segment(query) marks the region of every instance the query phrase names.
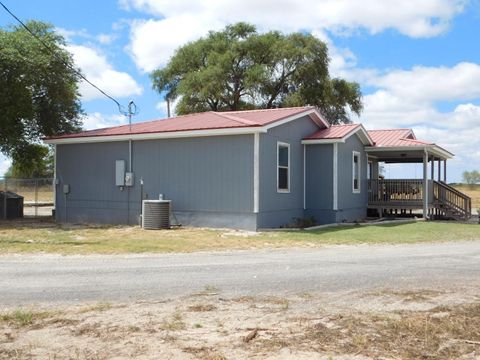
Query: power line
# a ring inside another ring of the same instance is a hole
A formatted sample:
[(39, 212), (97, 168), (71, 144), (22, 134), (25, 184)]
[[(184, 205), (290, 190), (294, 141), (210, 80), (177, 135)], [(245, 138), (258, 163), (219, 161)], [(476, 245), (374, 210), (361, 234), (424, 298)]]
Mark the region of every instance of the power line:
[(67, 62), (60, 56), (46, 43), (40, 38), (23, 22), (11, 11), (0, 0), (0, 5), (4, 8), (6, 12), (10, 14), (23, 28), (46, 48), (49, 52), (53, 56), (67, 67), (74, 72), (82, 79), (97, 90), (102, 94), (114, 102), (118, 107), (119, 112), (123, 115), (128, 116), (136, 115), (138, 112), (135, 104), (135, 113), (131, 113), (131, 106), (130, 104), (134, 102), (132, 100), (129, 104), (128, 111), (125, 111), (123, 106), (113, 97), (108, 94), (85, 77), (82, 73), (72, 66)]

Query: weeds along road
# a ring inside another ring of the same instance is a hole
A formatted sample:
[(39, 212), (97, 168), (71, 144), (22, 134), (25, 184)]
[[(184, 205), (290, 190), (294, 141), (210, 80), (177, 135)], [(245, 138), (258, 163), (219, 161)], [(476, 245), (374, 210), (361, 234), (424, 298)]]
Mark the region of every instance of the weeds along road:
[(110, 256), (101, 255), (77, 256), (45, 255), (0, 255), (0, 304), (9, 306), (42, 303), (66, 303), (103, 301), (118, 302), (165, 299), (204, 291), (217, 292), (226, 296), (246, 295), (289, 294), (310, 292), (365, 291), (380, 289), (435, 289), (480, 286), (480, 240), (475, 241), (403, 245), (381, 245), (335, 246), (322, 248), (212, 252), (177, 254)]

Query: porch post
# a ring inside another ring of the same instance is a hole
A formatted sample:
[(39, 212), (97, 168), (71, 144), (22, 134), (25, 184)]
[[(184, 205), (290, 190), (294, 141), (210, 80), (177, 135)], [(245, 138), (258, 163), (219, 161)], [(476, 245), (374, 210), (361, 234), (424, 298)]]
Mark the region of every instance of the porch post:
[(447, 161), (445, 158), (444, 163), (444, 174), (443, 172), (444, 180), (445, 184), (447, 181)]
[(440, 183), (441, 179), (441, 159), (439, 158), (437, 163), (438, 169), (438, 180)]
[(431, 179), (434, 180), (434, 175), (435, 163), (435, 159), (432, 155), (431, 164)]
[(427, 220), (428, 202), (428, 153), (426, 149), (424, 149), (423, 164), (423, 218)]

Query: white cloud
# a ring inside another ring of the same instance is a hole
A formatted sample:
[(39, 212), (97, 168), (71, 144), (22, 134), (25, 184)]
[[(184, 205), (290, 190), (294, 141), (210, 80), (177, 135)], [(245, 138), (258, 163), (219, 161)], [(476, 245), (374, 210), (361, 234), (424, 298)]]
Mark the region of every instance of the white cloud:
[(187, 42), (194, 40), (208, 33), (209, 30), (219, 29), (224, 25), (215, 19), (207, 20), (203, 17), (192, 14), (184, 14), (158, 21), (156, 20), (137, 20), (132, 23), (131, 32), (131, 41), (129, 46), (129, 50), (137, 66), (144, 71), (149, 72), (162, 65), (165, 65), (176, 49)]
[(68, 41), (70, 41), (75, 37), (87, 38), (91, 38), (91, 36), (86, 29), (75, 30), (71, 30), (59, 27), (55, 27), (55, 32), (56, 32), (62, 36)]
[[(458, 101), (462, 102), (474, 100), (480, 98), (480, 64), (463, 62), (451, 67), (414, 67), (409, 70), (392, 70), (381, 75), (379, 70), (362, 71), (362, 69), (341, 69), (348, 79), (359, 81), (364, 84), (378, 88), (375, 92), (365, 95), (363, 99), (365, 108), (361, 119), (367, 119), (375, 127), (394, 126), (400, 124), (404, 126), (421, 123), (429, 123), (436, 126), (449, 126), (453, 123), (450, 118), (439, 116), (443, 114), (436, 110), (436, 104), (441, 101)], [(455, 126), (473, 126), (478, 116), (477, 109), (474, 105), (467, 103), (457, 107), (451, 115), (455, 115)]]
[(433, 67), (417, 66), (410, 70), (398, 70), (392, 71), (378, 78), (372, 79), (372, 85), (387, 89), (394, 94), (403, 98), (409, 98), (421, 101), (466, 100), (474, 99), (480, 97), (480, 65), (473, 63), (463, 62), (451, 67)]
[(116, 35), (112, 34), (103, 34), (103, 33), (96, 36), (96, 39), (100, 44), (105, 45), (111, 44), (117, 37)]
[(126, 116), (113, 114), (114, 115), (108, 115), (102, 114), (98, 112), (96, 112), (85, 115), (82, 120), (84, 129), (89, 130), (122, 125), (128, 124), (128, 119)]
[[(79, 66), (85, 76), (94, 84), (99, 87), (110, 95), (116, 97), (125, 97), (135, 95), (141, 95), (143, 91), (142, 87), (127, 73), (115, 70), (112, 65), (108, 62), (106, 57), (98, 51), (90, 47), (79, 45), (68, 45), (67, 50), (71, 52), (74, 58), (76, 65)], [(97, 90), (83, 81), (80, 85), (80, 92), (84, 101), (100, 98), (104, 96)]]
[(378, 33), (387, 29), (394, 29), (405, 35), (413, 37), (430, 37), (445, 33), (452, 18), (463, 11), (466, 0), (427, 0), (416, 2), (397, 0), (306, 0), (300, 4), (295, 0), (264, 1), (248, 0), (241, 1), (229, 0), (218, 2), (206, 0), (193, 1), (189, 0), (121, 0), (118, 5), (126, 10), (136, 9), (160, 18), (132, 22), (130, 50), (137, 66), (144, 71), (150, 71), (166, 62), (176, 48), (207, 33), (208, 30), (216, 30), (230, 23), (246, 21), (257, 25), (261, 31), (273, 29), (279, 29), (287, 32), (305, 30), (321, 33), (327, 31), (347, 34), (359, 30), (365, 30), (372, 34)]
[[(161, 117), (164, 118), (168, 117), (168, 108), (167, 101), (161, 101), (156, 104), (156, 109), (161, 112), (160, 113)], [(181, 99), (182, 98), (178, 97), (175, 100), (170, 103), (170, 115), (171, 117), (176, 116), (175, 110), (177, 106)]]
[[(456, 155), (454, 159), (450, 161), (449, 181), (461, 181), (461, 175), (462, 171), (479, 167), (480, 131), (480, 107), (467, 101), (480, 98), (480, 65), (471, 63), (461, 63), (451, 67), (415, 67), (409, 70), (394, 70), (378, 76), (379, 71), (374, 72), (371, 78), (365, 80), (369, 85), (377, 87), (376, 91), (364, 97), (364, 111), (360, 119), (369, 129), (390, 128), (413, 128), (418, 138), (433, 142), (451, 151)], [(439, 101), (462, 101), (451, 111), (440, 112), (436, 106)]]
[(188, 14), (195, 14), (202, 16), (206, 14), (227, 23), (243, 20), (270, 27), (292, 30), (303, 28), (307, 29), (322, 28), (330, 30), (354, 30), (362, 27), (373, 34), (389, 28), (393, 28), (406, 35), (416, 37), (435, 36), (445, 31), (451, 19), (463, 10), (466, 0), (426, 0), (415, 2), (399, 0), (306, 0), (300, 4), (295, 0), (266, 1), (248, 0), (241, 1), (231, 0), (216, 2), (205, 0), (192, 1), (188, 0), (123, 0), (119, 3), (126, 9), (133, 8), (150, 14), (167, 18)]

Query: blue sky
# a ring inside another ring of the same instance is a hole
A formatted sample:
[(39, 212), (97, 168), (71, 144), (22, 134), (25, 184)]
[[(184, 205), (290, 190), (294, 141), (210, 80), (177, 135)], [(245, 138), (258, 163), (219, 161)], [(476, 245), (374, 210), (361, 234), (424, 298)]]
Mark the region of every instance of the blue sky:
[[(340, 76), (360, 83), (363, 91), (365, 108), (359, 120), (369, 129), (397, 127), (412, 127), (419, 138), (432, 141), (454, 152), (457, 156), (449, 164), (448, 181), (459, 181), (463, 170), (480, 169), (480, 49), (478, 45), (480, 30), (480, 0), (421, 0), (413, 2), (397, 0), (304, 0), (301, 4), (292, 0), (273, 1), (245, 0), (241, 2), (230, 0), (215, 3), (210, 1), (132, 0), (73, 1), (55, 0), (2, 0), (22, 20), (33, 19), (51, 22), (65, 38), (77, 64), (90, 80), (125, 104), (132, 98), (141, 110), (133, 121), (141, 121), (165, 117), (165, 104), (162, 97), (151, 89), (149, 74), (152, 70), (165, 64), (178, 46), (205, 35), (208, 30), (218, 30), (230, 23), (246, 21), (257, 25), (259, 31), (278, 30), (286, 32), (307, 31), (328, 43), (331, 57), (330, 71), (335, 76)], [(104, 98), (94, 89), (82, 84), (81, 89), (86, 129), (122, 124), (127, 120), (118, 113), (114, 103)], [(387, 167), (387, 176), (405, 176), (403, 167)], [(15, 23), (7, 14), (0, 9), (0, 27)], [(1, 158), (0, 173), (9, 165), (8, 159)], [(411, 177), (422, 172), (411, 164)]]

